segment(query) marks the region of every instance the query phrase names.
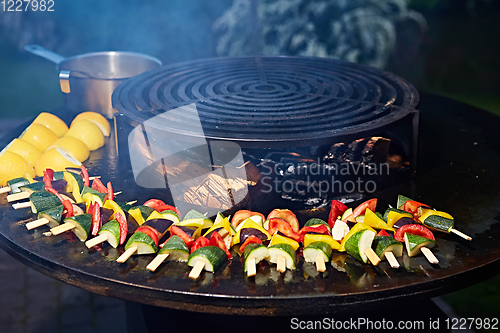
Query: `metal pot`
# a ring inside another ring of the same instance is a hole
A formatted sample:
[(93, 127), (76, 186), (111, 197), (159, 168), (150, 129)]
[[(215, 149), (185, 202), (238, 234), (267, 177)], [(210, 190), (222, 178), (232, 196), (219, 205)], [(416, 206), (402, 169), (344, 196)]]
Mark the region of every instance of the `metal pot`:
[(86, 111), (93, 111), (101, 113), (107, 118), (113, 118), (114, 111), (111, 101), (111, 97), (115, 88), (126, 79), (163, 65), (159, 59), (147, 55), (130, 52), (99, 52), (82, 54), (66, 58), (38, 45), (27, 45), (24, 50), (54, 62), (59, 73), (60, 84), (64, 97), (65, 104), (68, 108), (77, 112)]

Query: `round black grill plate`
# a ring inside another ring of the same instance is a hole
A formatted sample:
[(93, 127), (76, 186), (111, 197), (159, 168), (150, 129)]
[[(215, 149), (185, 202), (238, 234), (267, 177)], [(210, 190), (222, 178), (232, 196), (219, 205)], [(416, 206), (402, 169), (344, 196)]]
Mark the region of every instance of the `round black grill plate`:
[[(112, 99), (115, 109), (135, 122), (141, 123), (168, 110), (168, 126), (163, 121), (161, 130), (179, 134), (177, 129), (182, 128), (183, 135), (197, 137), (201, 135), (195, 126), (191, 131), (189, 125), (199, 118), (206, 139), (236, 141), (245, 146), (263, 147), (270, 142), (302, 146), (314, 143), (332, 143), (341, 135), (361, 135), (398, 121), (413, 112), (418, 102), (418, 93), (414, 87), (396, 75), (371, 67), (329, 59), (305, 57), (290, 57), (263, 56), (259, 57), (232, 57), (197, 60), (162, 67), (131, 78), (116, 89)], [(188, 113), (175, 109), (195, 102), (197, 114)]]

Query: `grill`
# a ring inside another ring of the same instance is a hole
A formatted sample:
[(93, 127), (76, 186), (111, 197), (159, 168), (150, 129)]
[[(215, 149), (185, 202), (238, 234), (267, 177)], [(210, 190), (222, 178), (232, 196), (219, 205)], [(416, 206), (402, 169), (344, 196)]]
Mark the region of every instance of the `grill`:
[[(273, 207), (309, 209), (324, 206), (333, 198), (362, 199), (358, 193), (346, 195), (343, 188), (332, 194), (316, 193), (303, 195), (303, 186), (326, 179), (318, 176), (304, 178), (296, 172), (311, 172), (314, 165), (334, 169), (333, 163), (344, 162), (365, 166), (368, 161), (386, 161), (388, 156), (402, 156), (406, 179), (415, 174), (418, 130), (418, 93), (414, 87), (398, 76), (375, 68), (335, 60), (309, 57), (288, 57), (262, 56), (258, 57), (230, 57), (198, 60), (171, 65), (146, 72), (124, 82), (113, 92), (112, 101), (115, 109), (119, 150), (123, 164), (130, 164), (136, 183), (143, 187), (154, 188), (164, 180), (171, 191), (173, 184), (178, 195), (172, 194), (177, 206), (183, 201), (200, 206), (214, 208), (213, 212), (246, 207), (265, 211)], [(263, 171), (274, 169), (273, 179), (278, 183), (273, 195), (262, 192), (266, 187), (262, 180)], [(378, 190), (393, 185), (403, 172), (391, 172), (390, 176), (376, 178)], [(199, 176), (209, 174), (232, 159), (239, 159), (239, 165), (221, 170), (216, 180)], [(291, 175), (281, 166), (305, 164), (304, 167)], [(176, 185), (187, 178), (198, 179), (183, 187)], [(373, 137), (382, 137), (389, 145), (377, 145)], [(147, 181), (140, 180), (138, 170), (147, 170), (142, 176), (146, 175)], [(129, 135), (141, 127), (142, 134)], [(290, 189), (285, 195), (282, 189), (286, 184)], [(202, 158), (207, 150), (210, 160)], [(380, 156), (368, 156), (371, 150)], [(245, 162), (252, 162), (244, 165), (242, 176), (240, 167)], [(190, 142), (190, 147), (178, 142)], [(344, 177), (343, 181), (358, 179)], [(230, 158), (216, 159), (223, 155)], [(225, 185), (219, 179), (226, 178)], [(163, 159), (167, 155), (176, 157)]]
[[(219, 58), (192, 61), (165, 67), (139, 75), (119, 86), (113, 95), (113, 105), (117, 111), (139, 123), (163, 112), (195, 102), (206, 139), (236, 141), (243, 147), (272, 147), (308, 146), (314, 144), (329, 144), (347, 135), (364, 136), (415, 113), (415, 108), (418, 102), (418, 93), (414, 87), (396, 75), (370, 67), (328, 59), (299, 57), (239, 57), (235, 58)], [(182, 112), (171, 111), (169, 115), (170, 125), (161, 130), (175, 132), (180, 128), (186, 129), (185, 136), (197, 136), (198, 132), (189, 130), (186, 126), (192, 120)]]

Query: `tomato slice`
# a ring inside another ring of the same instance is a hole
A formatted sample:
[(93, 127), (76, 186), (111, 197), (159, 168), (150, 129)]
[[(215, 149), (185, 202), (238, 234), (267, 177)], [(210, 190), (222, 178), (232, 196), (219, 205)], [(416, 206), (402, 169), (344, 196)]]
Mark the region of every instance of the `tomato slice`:
[(433, 234), (429, 229), (422, 225), (418, 224), (408, 224), (403, 226), (398, 229), (397, 230), (394, 236), (394, 238), (400, 242), (404, 242), (404, 235), (406, 232), (410, 233), (414, 235), (420, 236), (428, 239), (435, 240), (435, 238)]
[(158, 236), (156, 230), (149, 226), (141, 226), (134, 232), (141, 232), (149, 236), (155, 243), (158, 247)]
[(339, 201), (337, 200), (332, 200), (332, 203), (328, 219), (328, 224), (332, 229), (338, 217), (342, 215), (348, 208), (348, 207)]
[(366, 201), (362, 203), (357, 207), (355, 208), (353, 212), (353, 216), (356, 217), (362, 215), (364, 215), (367, 208), (374, 212), (376, 208), (377, 202), (377, 198), (375, 198)]
[(274, 210), (270, 212), (266, 219), (270, 220), (272, 218), (277, 218), (282, 219), (289, 223), (292, 227), (293, 231), (298, 232), (299, 230), (299, 222), (295, 214), (291, 211), (287, 209), (274, 209)]
[(249, 235), (251, 236), (247, 237), (243, 244), (241, 245), (239, 249), (242, 254), (244, 253), (244, 250), (246, 246), (253, 243), (262, 244), (262, 241), (257, 237), (253, 235)]
[(408, 200), (410, 201), (406, 201), (402, 209), (413, 214), (415, 218), (418, 218), (418, 208), (422, 206), (426, 206), (427, 208), (427, 205), (421, 203), (416, 201), (414, 201)]
[(205, 237), (202, 236), (202, 237), (197, 238), (196, 241), (194, 241), (193, 245), (192, 245), (190, 253), (192, 253), (199, 248), (204, 247), (210, 245), (210, 241)]
[(231, 220), (231, 225), (235, 228), (242, 222), (246, 219), (252, 216), (257, 215), (261, 217), (263, 222), (265, 219), (264, 215), (258, 212), (251, 211), (247, 210), (238, 210), (233, 216)]
[(226, 254), (228, 259), (232, 259), (232, 256), (226, 246), (224, 240), (223, 240), (221, 235), (217, 232), (213, 232), (211, 235), (210, 240), (210, 245), (216, 246), (222, 249)]
[(170, 205), (165, 204), (162, 200), (156, 199), (151, 199), (147, 201), (142, 205), (150, 207), (161, 213), (162, 212), (167, 210), (171, 210), (175, 212), (179, 217), (181, 220), (181, 214), (179, 210), (175, 207)]

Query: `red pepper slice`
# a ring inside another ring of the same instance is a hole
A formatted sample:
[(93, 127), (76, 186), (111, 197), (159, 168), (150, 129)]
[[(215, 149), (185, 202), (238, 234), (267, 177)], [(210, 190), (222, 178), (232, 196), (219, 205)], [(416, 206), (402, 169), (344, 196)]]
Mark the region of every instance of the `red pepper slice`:
[(46, 190), (46, 191), (51, 193), (57, 196), (58, 198), (61, 202), (61, 203), (66, 199), (60, 195), (56, 190), (51, 187), (48, 187)]
[(433, 234), (429, 229), (422, 225), (416, 224), (408, 224), (403, 226), (398, 229), (397, 230), (394, 236), (394, 238), (400, 242), (404, 242), (404, 235), (407, 231), (408, 232), (414, 235), (420, 236), (428, 239), (435, 240), (435, 238)]
[(162, 200), (156, 199), (151, 199), (147, 201), (142, 205), (150, 207), (161, 213), (162, 212), (167, 210), (171, 210), (174, 211), (181, 219), (181, 214), (179, 210), (175, 207), (170, 205), (165, 204)]
[(282, 233), (287, 237), (291, 238), (298, 242), (299, 240), (300, 242), (300, 235), (295, 232), (290, 224), (286, 221), (280, 218), (270, 218), (269, 221), (268, 234), (273, 235), (276, 231), (280, 231)]
[(158, 236), (156, 230), (149, 226), (141, 226), (134, 232), (141, 232), (149, 236), (155, 243), (158, 247)]
[(366, 201), (362, 203), (357, 207), (353, 210), (353, 216), (356, 217), (362, 215), (364, 215), (367, 208), (374, 212), (377, 204), (377, 198), (375, 198)]
[(91, 188), (101, 193), (107, 193), (107, 189), (100, 180), (99, 178), (94, 178), (92, 183), (92, 187)]
[(176, 235), (180, 237), (188, 247), (189, 248), (193, 245), (194, 241), (195, 240), (188, 235), (180, 228), (174, 225), (170, 227), (170, 234), (172, 235)]
[(348, 207), (339, 201), (337, 200), (332, 200), (332, 203), (329, 215), (328, 222), (329, 225), (332, 229), (338, 217), (342, 215), (348, 208)]
[(53, 179), (54, 171), (51, 169), (47, 169), (43, 171), (43, 180), (45, 184), (45, 190), (48, 188), (52, 188), (51, 182)]
[(69, 200), (65, 199), (67, 200), (63, 200), (62, 203), (65, 209), (64, 215), (66, 218), (69, 217), (73, 216), (74, 212), (73, 211), (73, 207), (72, 203)]
[(421, 206), (428, 206), (424, 204), (416, 201), (415, 201), (410, 200), (406, 201), (402, 209), (413, 214), (415, 218), (419, 219), (418, 218), (419, 216), (418, 213), (418, 208)]
[(303, 244), (305, 235), (309, 233), (313, 233), (327, 235), (331, 235), (329, 231), (327, 226), (323, 224), (315, 226), (309, 226), (303, 227), (299, 232), (300, 240)]
[(244, 253), (244, 250), (246, 246), (253, 243), (262, 244), (263, 244), (261, 240), (257, 237), (253, 235), (249, 235), (251, 236), (247, 237), (243, 244), (240, 246), (239, 251), (242, 253)]
[(390, 237), (390, 235), (383, 229), (381, 229), (377, 234), (376, 236), (386, 236)]
[(96, 202), (92, 204), (91, 203), (92, 210), (93, 208), (92, 215), (91, 234), (96, 237), (101, 226), (101, 217), (99, 204)]
[(213, 232), (211, 235), (210, 240), (210, 245), (216, 246), (220, 248), (225, 251), (226, 254), (228, 259), (232, 259), (232, 256), (226, 246), (224, 240), (223, 240), (221, 235), (217, 232)]
[(205, 237), (202, 236), (202, 237), (197, 238), (192, 245), (190, 252), (191, 253), (192, 253), (199, 248), (203, 247), (208, 246), (210, 245), (210, 241)]
[(111, 182), (108, 182), (107, 185), (107, 195), (106, 200), (109, 200), (114, 201), (114, 194)]
[(81, 171), (80, 173), (83, 180), (83, 185), (85, 186), (89, 186), (90, 184), (89, 175), (87, 170), (82, 163), (80, 166)]
[(125, 242), (128, 230), (128, 227), (127, 222), (124, 216), (119, 212), (115, 212), (115, 218), (119, 224), (120, 228), (120, 237), (119, 244), (121, 245)]

